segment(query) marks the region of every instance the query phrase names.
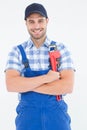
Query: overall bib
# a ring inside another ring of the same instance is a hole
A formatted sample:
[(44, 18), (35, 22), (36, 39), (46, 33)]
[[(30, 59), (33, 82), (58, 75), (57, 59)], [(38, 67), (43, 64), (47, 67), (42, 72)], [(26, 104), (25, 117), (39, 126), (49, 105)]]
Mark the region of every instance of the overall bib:
[[(56, 100), (56, 96), (52, 95), (37, 93), (38, 92), (28, 91), (30, 92), (21, 93), (21, 98), (18, 105), (16, 109), (17, 115), (16, 119), (15, 120), (16, 126), (16, 130), (71, 130), (70, 125), (71, 120), (70, 117), (67, 112), (67, 105), (62, 98), (60, 101), (58, 101)], [(30, 77), (39, 76), (47, 73), (49, 70), (36, 71), (32, 71), (29, 66), (30, 65), (24, 64), (26, 65), (24, 75), (26, 77)]]

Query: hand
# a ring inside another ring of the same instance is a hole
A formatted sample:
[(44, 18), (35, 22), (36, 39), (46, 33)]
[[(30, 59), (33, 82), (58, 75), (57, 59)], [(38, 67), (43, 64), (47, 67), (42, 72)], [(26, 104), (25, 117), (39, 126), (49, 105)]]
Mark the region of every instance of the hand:
[(50, 70), (47, 74), (46, 77), (47, 75), (47, 81), (48, 83), (58, 79), (60, 78), (60, 73), (55, 71)]

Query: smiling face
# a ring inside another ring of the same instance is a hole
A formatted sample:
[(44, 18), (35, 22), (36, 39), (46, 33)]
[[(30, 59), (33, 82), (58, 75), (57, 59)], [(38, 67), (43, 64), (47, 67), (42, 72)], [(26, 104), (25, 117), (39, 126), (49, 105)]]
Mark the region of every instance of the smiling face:
[(38, 13), (34, 13), (32, 14), (28, 17), (27, 17), (26, 21), (26, 25), (29, 33), (31, 37), (31, 39), (36, 40), (42, 39), (46, 37), (46, 33), (47, 27), (48, 19), (42, 16)]

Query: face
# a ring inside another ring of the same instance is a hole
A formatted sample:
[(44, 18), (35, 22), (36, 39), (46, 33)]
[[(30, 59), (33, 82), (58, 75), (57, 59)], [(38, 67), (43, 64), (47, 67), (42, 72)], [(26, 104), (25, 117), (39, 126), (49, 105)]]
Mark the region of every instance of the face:
[(32, 39), (36, 40), (41, 39), (46, 37), (46, 33), (47, 27), (48, 19), (47, 19), (39, 14), (38, 13), (34, 13), (30, 15), (26, 20), (26, 25), (29, 33)]

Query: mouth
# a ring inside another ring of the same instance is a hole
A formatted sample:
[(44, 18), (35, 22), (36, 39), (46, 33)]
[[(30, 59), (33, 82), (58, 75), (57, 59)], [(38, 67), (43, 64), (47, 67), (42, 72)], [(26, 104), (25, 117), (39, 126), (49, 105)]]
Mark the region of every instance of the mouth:
[(42, 29), (36, 29), (32, 31), (34, 34), (40, 34), (42, 31)]

